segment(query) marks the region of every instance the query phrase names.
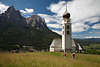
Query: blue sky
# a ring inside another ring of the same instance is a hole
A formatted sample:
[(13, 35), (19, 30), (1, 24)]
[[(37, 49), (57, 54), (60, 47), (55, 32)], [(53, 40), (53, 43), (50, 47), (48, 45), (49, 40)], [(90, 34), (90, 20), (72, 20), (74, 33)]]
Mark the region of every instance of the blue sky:
[(21, 14), (26, 17), (36, 14), (44, 18), (46, 22), (48, 27), (53, 31), (58, 32), (56, 33), (61, 34), (62, 25), (63, 19), (62, 21), (62, 16), (66, 9), (66, 2), (67, 2), (68, 9), (68, 13), (69, 11), (71, 15), (72, 31), (72, 34), (73, 38), (100, 38), (100, 6), (99, 8), (100, 4), (100, 0), (64, 0), (66, 1), (59, 0), (0, 0), (0, 13), (4, 12), (10, 5), (14, 5), (14, 7), (18, 10), (20, 10)]
[(33, 8), (35, 11), (35, 13), (42, 13), (53, 14), (48, 10), (45, 8), (51, 4), (51, 3), (55, 3), (59, 0), (1, 0), (1, 2), (7, 5), (14, 5), (16, 9), (20, 9), (18, 10), (28, 8)]

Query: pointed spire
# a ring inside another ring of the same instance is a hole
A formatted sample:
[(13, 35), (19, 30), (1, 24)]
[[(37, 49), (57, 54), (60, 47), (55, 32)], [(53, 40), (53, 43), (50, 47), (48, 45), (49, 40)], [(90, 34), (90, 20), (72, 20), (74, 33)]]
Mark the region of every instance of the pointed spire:
[(63, 18), (65, 22), (69, 22), (70, 17), (70, 13), (68, 13), (67, 8), (67, 1), (66, 3), (66, 7), (65, 10), (66, 8), (64, 15), (63, 13)]
[(66, 13), (67, 11), (67, 1), (66, 3)]

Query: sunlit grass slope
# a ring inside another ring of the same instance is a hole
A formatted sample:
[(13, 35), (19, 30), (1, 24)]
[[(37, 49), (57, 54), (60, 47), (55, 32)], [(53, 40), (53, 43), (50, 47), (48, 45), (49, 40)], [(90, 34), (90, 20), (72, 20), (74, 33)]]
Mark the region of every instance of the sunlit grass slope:
[(66, 58), (65, 56), (64, 58), (63, 53), (57, 53), (43, 52), (34, 52), (32, 53), (0, 53), (0, 67), (100, 67), (100, 55), (96, 55), (82, 54), (76, 54), (76, 58), (74, 59), (72, 59), (71, 54), (67, 54)]

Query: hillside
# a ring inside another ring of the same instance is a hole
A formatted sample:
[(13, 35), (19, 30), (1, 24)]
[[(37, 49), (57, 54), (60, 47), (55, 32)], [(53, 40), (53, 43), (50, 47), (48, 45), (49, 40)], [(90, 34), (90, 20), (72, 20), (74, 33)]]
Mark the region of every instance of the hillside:
[(84, 46), (87, 46), (91, 44), (100, 44), (100, 38), (89, 38), (79, 39), (75, 39), (74, 37), (74, 40), (78, 43), (79, 43)]
[(78, 42), (83, 49), (84, 51), (84, 53), (93, 54), (99, 54), (100, 56), (100, 38), (88, 38), (84, 39), (74, 39), (77, 44)]
[(48, 28), (45, 22), (45, 19), (41, 18), (40, 16), (36, 15), (30, 16), (32, 17), (25, 18), (22, 16), (21, 15), (19, 11), (17, 10), (12, 6), (10, 6), (5, 13), (1, 14), (0, 15), (0, 50), (8, 50), (23, 49), (23, 46), (27, 46), (27, 45), (32, 47), (33, 49), (40, 50), (44, 50), (42, 49), (46, 50), (48, 49), (50, 44), (53, 39), (53, 38), (60, 37), (57, 33), (53, 32), (49, 29)]

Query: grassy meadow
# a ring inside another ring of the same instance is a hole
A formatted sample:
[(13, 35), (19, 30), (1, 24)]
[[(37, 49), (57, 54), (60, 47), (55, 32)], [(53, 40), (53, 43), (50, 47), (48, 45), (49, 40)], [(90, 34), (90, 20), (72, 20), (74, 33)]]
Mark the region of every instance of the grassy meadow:
[(34, 52), (30, 53), (0, 53), (0, 67), (100, 67), (100, 55), (96, 55), (84, 54), (76, 54), (76, 58), (74, 59), (72, 59), (71, 54), (67, 54), (66, 58), (65, 56), (64, 58), (63, 53), (55, 52), (57, 53), (43, 52)]

